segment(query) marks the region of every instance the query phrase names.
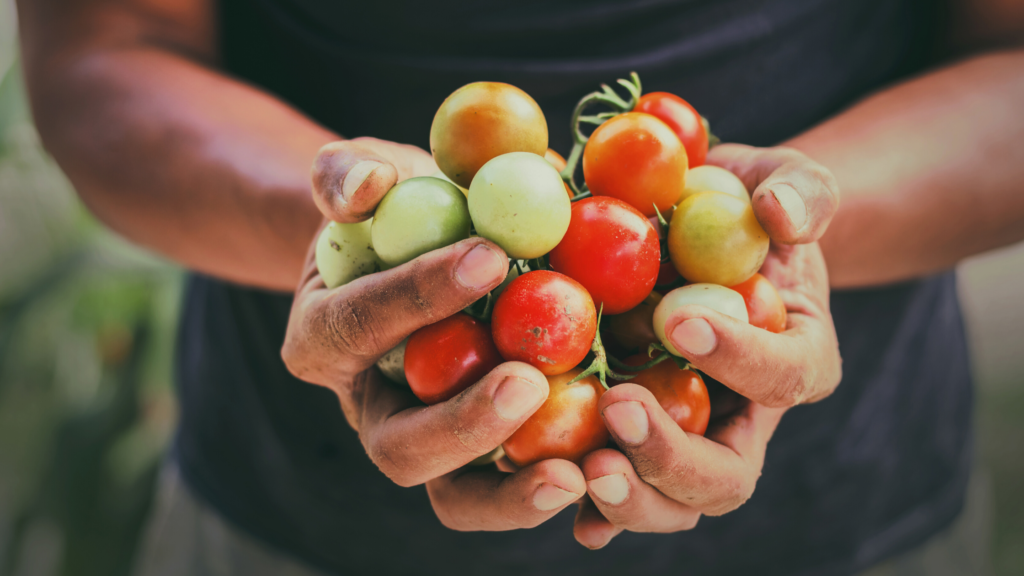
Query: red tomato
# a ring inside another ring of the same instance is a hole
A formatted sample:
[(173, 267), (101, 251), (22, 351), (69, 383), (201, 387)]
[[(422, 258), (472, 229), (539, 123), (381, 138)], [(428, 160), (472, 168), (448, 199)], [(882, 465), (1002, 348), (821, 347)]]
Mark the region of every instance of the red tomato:
[(518, 466), (523, 467), (542, 460), (556, 458), (568, 460), (578, 464), (586, 454), (606, 446), (609, 438), (609, 433), (597, 408), (598, 400), (605, 390), (596, 377), (591, 375), (571, 385), (566, 384), (583, 370), (575, 369), (565, 373), (548, 377), (549, 394), (543, 405), (512, 434), (502, 445), (508, 458)]
[(629, 112), (612, 118), (597, 128), (590, 137), (583, 154), (583, 170), (586, 183), (594, 196), (612, 196), (628, 203), (647, 216), (655, 215), (654, 205), (664, 214), (678, 201), (685, 186), (685, 177), (688, 165), (686, 151), (681, 141), (668, 125), (652, 115), (636, 112)]
[[(646, 388), (652, 393), (669, 416), (686, 432), (701, 435), (705, 433), (710, 417), (710, 400), (708, 391), (700, 375), (694, 371), (680, 369), (671, 358), (639, 373), (631, 381)], [(644, 353), (628, 357), (623, 363), (634, 366), (642, 365), (651, 359)]]
[(660, 265), (660, 249), (657, 231), (644, 216), (627, 203), (611, 197), (592, 197), (573, 203), (569, 228), (561, 241), (549, 254), (551, 267), (577, 281), (588, 291), (599, 310), (603, 303), (603, 313), (611, 315), (624, 312), (638, 305), (651, 291), (658, 276)]
[(774, 333), (780, 333), (785, 331), (787, 323), (787, 314), (785, 306), (779, 294), (770, 281), (759, 273), (755, 273), (751, 278), (730, 288), (742, 295), (747, 308), (750, 324), (764, 329)]
[(490, 326), (463, 313), (458, 313), (450, 317), (419, 329), (411, 335), (406, 347), (404, 359), (404, 370), (409, 386), (417, 397), (426, 404), (432, 405), (452, 398), (479, 380), (503, 361), (492, 339)]
[(653, 328), (653, 315), (655, 309), (662, 299), (662, 295), (657, 292), (651, 292), (639, 305), (624, 313), (608, 319), (604, 332), (624, 348), (631, 351), (638, 349), (642, 352), (646, 352), (648, 345), (655, 343), (661, 343)]
[(492, 315), (492, 334), (498, 350), (506, 360), (528, 362), (546, 375), (561, 374), (579, 364), (590, 349), (596, 330), (596, 312), (593, 301), (583, 286), (565, 275), (550, 271), (533, 271), (522, 275), (512, 281), (497, 300)]
[(688, 102), (673, 94), (665, 92), (655, 92), (642, 95), (634, 111), (651, 114), (666, 123), (681, 140), (686, 150), (690, 169), (704, 164), (709, 145), (707, 132), (704, 126), (700, 115)]

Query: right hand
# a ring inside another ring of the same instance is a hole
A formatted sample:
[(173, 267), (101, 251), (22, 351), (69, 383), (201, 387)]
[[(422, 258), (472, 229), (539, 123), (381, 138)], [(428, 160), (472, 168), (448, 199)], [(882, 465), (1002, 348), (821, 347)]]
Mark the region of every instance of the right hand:
[[(372, 461), (395, 483), (408, 487), (425, 483), (435, 512), (444, 525), (457, 530), (503, 530), (532, 527), (544, 522), (587, 492), (584, 477), (578, 466), (562, 459), (542, 461), (510, 474), (492, 467), (464, 468), (469, 462), (499, 446), (545, 401), (549, 390), (545, 376), (526, 363), (506, 362), (453, 399), (427, 408), (408, 390), (388, 381), (374, 366), (378, 359), (414, 331), (456, 313), (482, 297), (502, 282), (508, 271), (508, 258), (498, 246), (482, 238), (471, 238), (421, 256), (408, 263), (328, 290), (318, 274), (313, 239), (292, 307), (281, 357), (294, 376), (335, 391), (346, 419), (358, 435)], [(353, 223), (369, 218), (385, 193), (401, 179), (431, 174), (437, 169), (429, 155), (419, 148), (371, 139), (359, 139), (328, 144), (320, 150), (312, 171), (314, 199), (328, 220)]]

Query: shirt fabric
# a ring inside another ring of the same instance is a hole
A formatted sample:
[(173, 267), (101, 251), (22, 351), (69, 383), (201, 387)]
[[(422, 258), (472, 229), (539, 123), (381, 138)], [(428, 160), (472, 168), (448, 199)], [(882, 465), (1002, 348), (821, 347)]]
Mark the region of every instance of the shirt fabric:
[[(829, 399), (788, 411), (768, 447), (764, 469), (753, 497), (737, 511), (718, 518), (703, 518), (694, 530), (669, 535), (623, 533), (600, 551), (588, 551), (572, 539), (573, 506), (535, 529), (496, 533), (463, 533), (445, 529), (433, 514), (424, 487), (398, 488), (375, 468), (345, 420), (333, 392), (293, 379), (279, 357), (292, 298), (193, 274), (188, 285), (177, 354), (177, 379), (182, 412), (174, 449), (183, 477), (195, 493), (240, 529), (323, 570), (340, 574), (544, 574), (848, 575), (918, 544), (947, 525), (961, 508), (971, 462), (971, 389), (965, 341), (953, 272), (874, 289), (833, 292), (831, 304), (844, 364), (843, 382)], [(430, 123), (441, 101), (458, 86), (477, 80), (508, 81), (532, 95), (545, 111), (553, 148), (567, 154), (570, 145), (569, 116), (576, 101), (599, 85), (638, 71), (646, 92), (662, 90), (681, 95), (706, 116), (722, 140), (770, 146), (801, 132), (875, 90), (922, 69), (939, 20), (930, 3), (916, 0), (646, 0), (635, 2), (568, 0), (477, 0), (338, 2), (331, 0), (221, 0), (221, 45), (226, 71), (276, 95), (345, 137), (370, 136), (427, 147)]]

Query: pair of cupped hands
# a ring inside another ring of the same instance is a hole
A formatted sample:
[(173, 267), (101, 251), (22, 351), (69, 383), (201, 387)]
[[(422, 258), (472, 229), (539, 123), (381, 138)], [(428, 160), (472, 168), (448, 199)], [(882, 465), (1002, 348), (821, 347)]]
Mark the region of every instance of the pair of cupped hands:
[[(455, 530), (506, 530), (535, 527), (578, 501), (574, 535), (583, 546), (601, 548), (623, 530), (662, 533), (693, 529), (701, 515), (723, 515), (750, 499), (762, 469), (767, 445), (786, 408), (827, 397), (840, 382), (841, 363), (829, 306), (828, 275), (817, 241), (838, 207), (839, 191), (831, 173), (796, 150), (727, 144), (714, 147), (706, 161), (739, 175), (749, 191), (756, 216), (773, 242), (761, 272), (776, 286), (788, 311), (787, 331), (777, 335), (700, 306), (683, 306), (668, 319), (665, 330), (675, 347), (696, 367), (738, 394), (724, 406), (715, 406), (705, 437), (683, 432), (645, 388), (627, 383), (614, 386), (601, 397), (598, 407), (616, 446), (591, 452), (579, 464), (553, 458), (517, 470), (506, 459), (495, 466), (473, 467), (466, 464), (498, 447), (543, 403), (549, 391), (546, 379), (537, 369), (520, 362), (506, 362), (452, 400), (426, 407), (408, 390), (387, 380), (375, 367), (375, 362), (412, 332), (458, 312), (485, 295), (505, 280), (509, 259), (496, 244), (477, 236), (423, 255), (408, 263), (328, 290), (318, 274), (311, 245), (292, 309), (282, 354), (287, 367), (297, 378), (332, 389), (372, 461), (395, 483), (407, 487), (425, 484), (435, 513), (444, 525)], [(319, 151), (312, 173), (314, 200), (327, 220), (349, 223), (368, 219), (383, 196), (397, 181), (436, 172), (431, 155), (416, 147), (367, 138), (331, 143)]]

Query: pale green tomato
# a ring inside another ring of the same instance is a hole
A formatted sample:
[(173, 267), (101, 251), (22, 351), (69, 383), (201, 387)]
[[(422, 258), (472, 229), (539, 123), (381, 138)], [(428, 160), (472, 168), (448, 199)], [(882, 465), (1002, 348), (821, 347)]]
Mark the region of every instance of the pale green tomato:
[(704, 165), (691, 169), (686, 173), (685, 188), (677, 205), (696, 193), (708, 191), (717, 191), (739, 198), (749, 203), (750, 199), (745, 186), (741, 180), (731, 172), (721, 167), (710, 165)]
[(545, 255), (558, 244), (568, 229), (572, 206), (558, 171), (541, 156), (526, 152), (513, 152), (496, 157), (483, 165), (474, 178), (469, 188), (469, 209), (477, 234), (498, 244), (510, 258), (531, 259)]
[(350, 224), (332, 222), (323, 230), (318, 238), (315, 250), (316, 264), (321, 277), (328, 288), (335, 288), (362, 276), (378, 271), (383, 268), (383, 264), (371, 244), (371, 220)]
[(406, 180), (393, 187), (380, 202), (376, 210), (371, 231), (373, 246), (382, 260), (391, 267), (403, 264), (427, 252), (447, 246), (469, 237), (471, 223), (465, 197), (453, 183), (431, 177), (419, 177)]
[(701, 305), (746, 323), (750, 322), (743, 297), (737, 292), (729, 288), (714, 284), (699, 283), (684, 286), (673, 290), (666, 294), (655, 309), (653, 317), (653, 325), (656, 335), (668, 351), (677, 356), (683, 356), (674, 347), (666, 337), (665, 326), (667, 320), (671, 313), (685, 305)]
[(404, 358), (408, 337), (398, 345), (386, 353), (376, 363), (376, 365), (383, 375), (394, 382), (407, 385), (407, 381), (404, 370)]
[(464, 194), (463, 195), (468, 197), (468, 189), (464, 188), (460, 186), (454, 182), (446, 175), (440, 170), (439, 170), (429, 176), (440, 179), (450, 182), (460, 189), (459, 190)]
[(757, 220), (750, 203), (720, 192), (702, 192), (693, 195), (676, 207), (671, 219), (667, 242), (672, 262), (681, 276), (689, 281), (711, 283), (727, 286), (734, 286), (747, 280), (761, 268), (769, 249), (769, 237)]

